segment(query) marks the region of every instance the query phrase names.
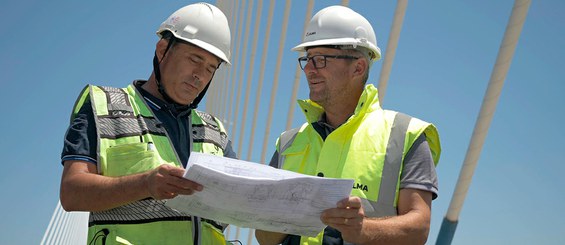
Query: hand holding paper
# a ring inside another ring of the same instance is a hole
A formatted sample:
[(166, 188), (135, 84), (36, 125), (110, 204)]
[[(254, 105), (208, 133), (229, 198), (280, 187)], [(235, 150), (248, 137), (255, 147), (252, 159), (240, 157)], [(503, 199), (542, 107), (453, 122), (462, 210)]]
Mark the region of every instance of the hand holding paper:
[(320, 221), (320, 215), (323, 210), (335, 207), (338, 201), (349, 196), (354, 180), (325, 178), (316, 177), (273, 168), (265, 165), (239, 160), (192, 152), (184, 177), (205, 186), (202, 191), (189, 196), (182, 195), (167, 201), (166, 205), (189, 214), (238, 226), (298, 235), (314, 236), (324, 229), (325, 225)]

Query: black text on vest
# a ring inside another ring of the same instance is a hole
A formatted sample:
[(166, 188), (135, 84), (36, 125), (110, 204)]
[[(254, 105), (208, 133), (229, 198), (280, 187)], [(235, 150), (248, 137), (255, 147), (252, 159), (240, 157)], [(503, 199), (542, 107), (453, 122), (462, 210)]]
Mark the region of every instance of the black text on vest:
[(358, 183), (354, 183), (353, 185), (353, 189), (359, 189), (365, 192), (368, 192), (368, 188), (367, 185), (362, 184)]

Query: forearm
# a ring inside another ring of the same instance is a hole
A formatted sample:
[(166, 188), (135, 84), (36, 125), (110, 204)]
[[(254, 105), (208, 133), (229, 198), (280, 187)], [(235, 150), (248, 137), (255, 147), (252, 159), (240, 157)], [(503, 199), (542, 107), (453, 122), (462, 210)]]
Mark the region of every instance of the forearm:
[(272, 245), (279, 244), (286, 238), (287, 234), (280, 233), (267, 231), (259, 230), (255, 230), (255, 236), (260, 245)]
[(146, 174), (137, 174), (128, 176), (116, 177), (108, 177), (96, 174), (85, 172), (76, 172), (71, 174), (64, 174), (61, 184), (61, 188), (60, 197), (63, 208), (68, 211), (101, 211), (113, 208), (138, 200), (151, 196), (146, 184)]
[(429, 220), (425, 219), (426, 215), (419, 214), (415, 210), (406, 214), (394, 217), (374, 219), (367, 219), (363, 222), (362, 241), (360, 244), (400, 244), (398, 245), (406, 244), (410, 245), (419, 244), (425, 244), (429, 231)]
[(322, 212), (321, 219), (323, 223), (340, 231), (343, 239), (348, 242), (358, 244), (424, 244), (427, 238), (431, 216), (431, 205), (432, 195), (430, 192), (412, 189), (401, 189), (399, 195), (399, 200), (397, 210), (399, 215), (385, 218), (367, 218), (361, 204), (361, 199), (358, 197), (349, 197), (338, 202), (336, 208), (328, 209)]

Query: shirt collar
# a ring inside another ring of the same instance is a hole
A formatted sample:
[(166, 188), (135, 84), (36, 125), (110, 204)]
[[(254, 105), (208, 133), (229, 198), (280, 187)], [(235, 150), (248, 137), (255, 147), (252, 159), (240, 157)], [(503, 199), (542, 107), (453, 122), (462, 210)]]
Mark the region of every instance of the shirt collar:
[(191, 110), (189, 106), (185, 106), (174, 103), (168, 103), (154, 96), (150, 93), (142, 88), (143, 84), (147, 82), (146, 80), (135, 80), (133, 83), (136, 88), (147, 102), (150, 107), (155, 110), (159, 110), (168, 111), (172, 113), (173, 115), (178, 116), (189, 114)]

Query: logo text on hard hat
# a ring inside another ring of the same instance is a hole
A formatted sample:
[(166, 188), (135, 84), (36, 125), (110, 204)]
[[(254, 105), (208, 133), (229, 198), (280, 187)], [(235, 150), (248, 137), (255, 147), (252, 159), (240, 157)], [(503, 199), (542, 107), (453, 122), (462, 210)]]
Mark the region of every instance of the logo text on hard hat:
[(171, 16), (170, 20), (169, 18), (169, 23), (171, 24), (175, 24), (181, 20), (181, 17), (177, 16)]
[(307, 32), (305, 36), (308, 37), (308, 36), (316, 34), (316, 32)]

